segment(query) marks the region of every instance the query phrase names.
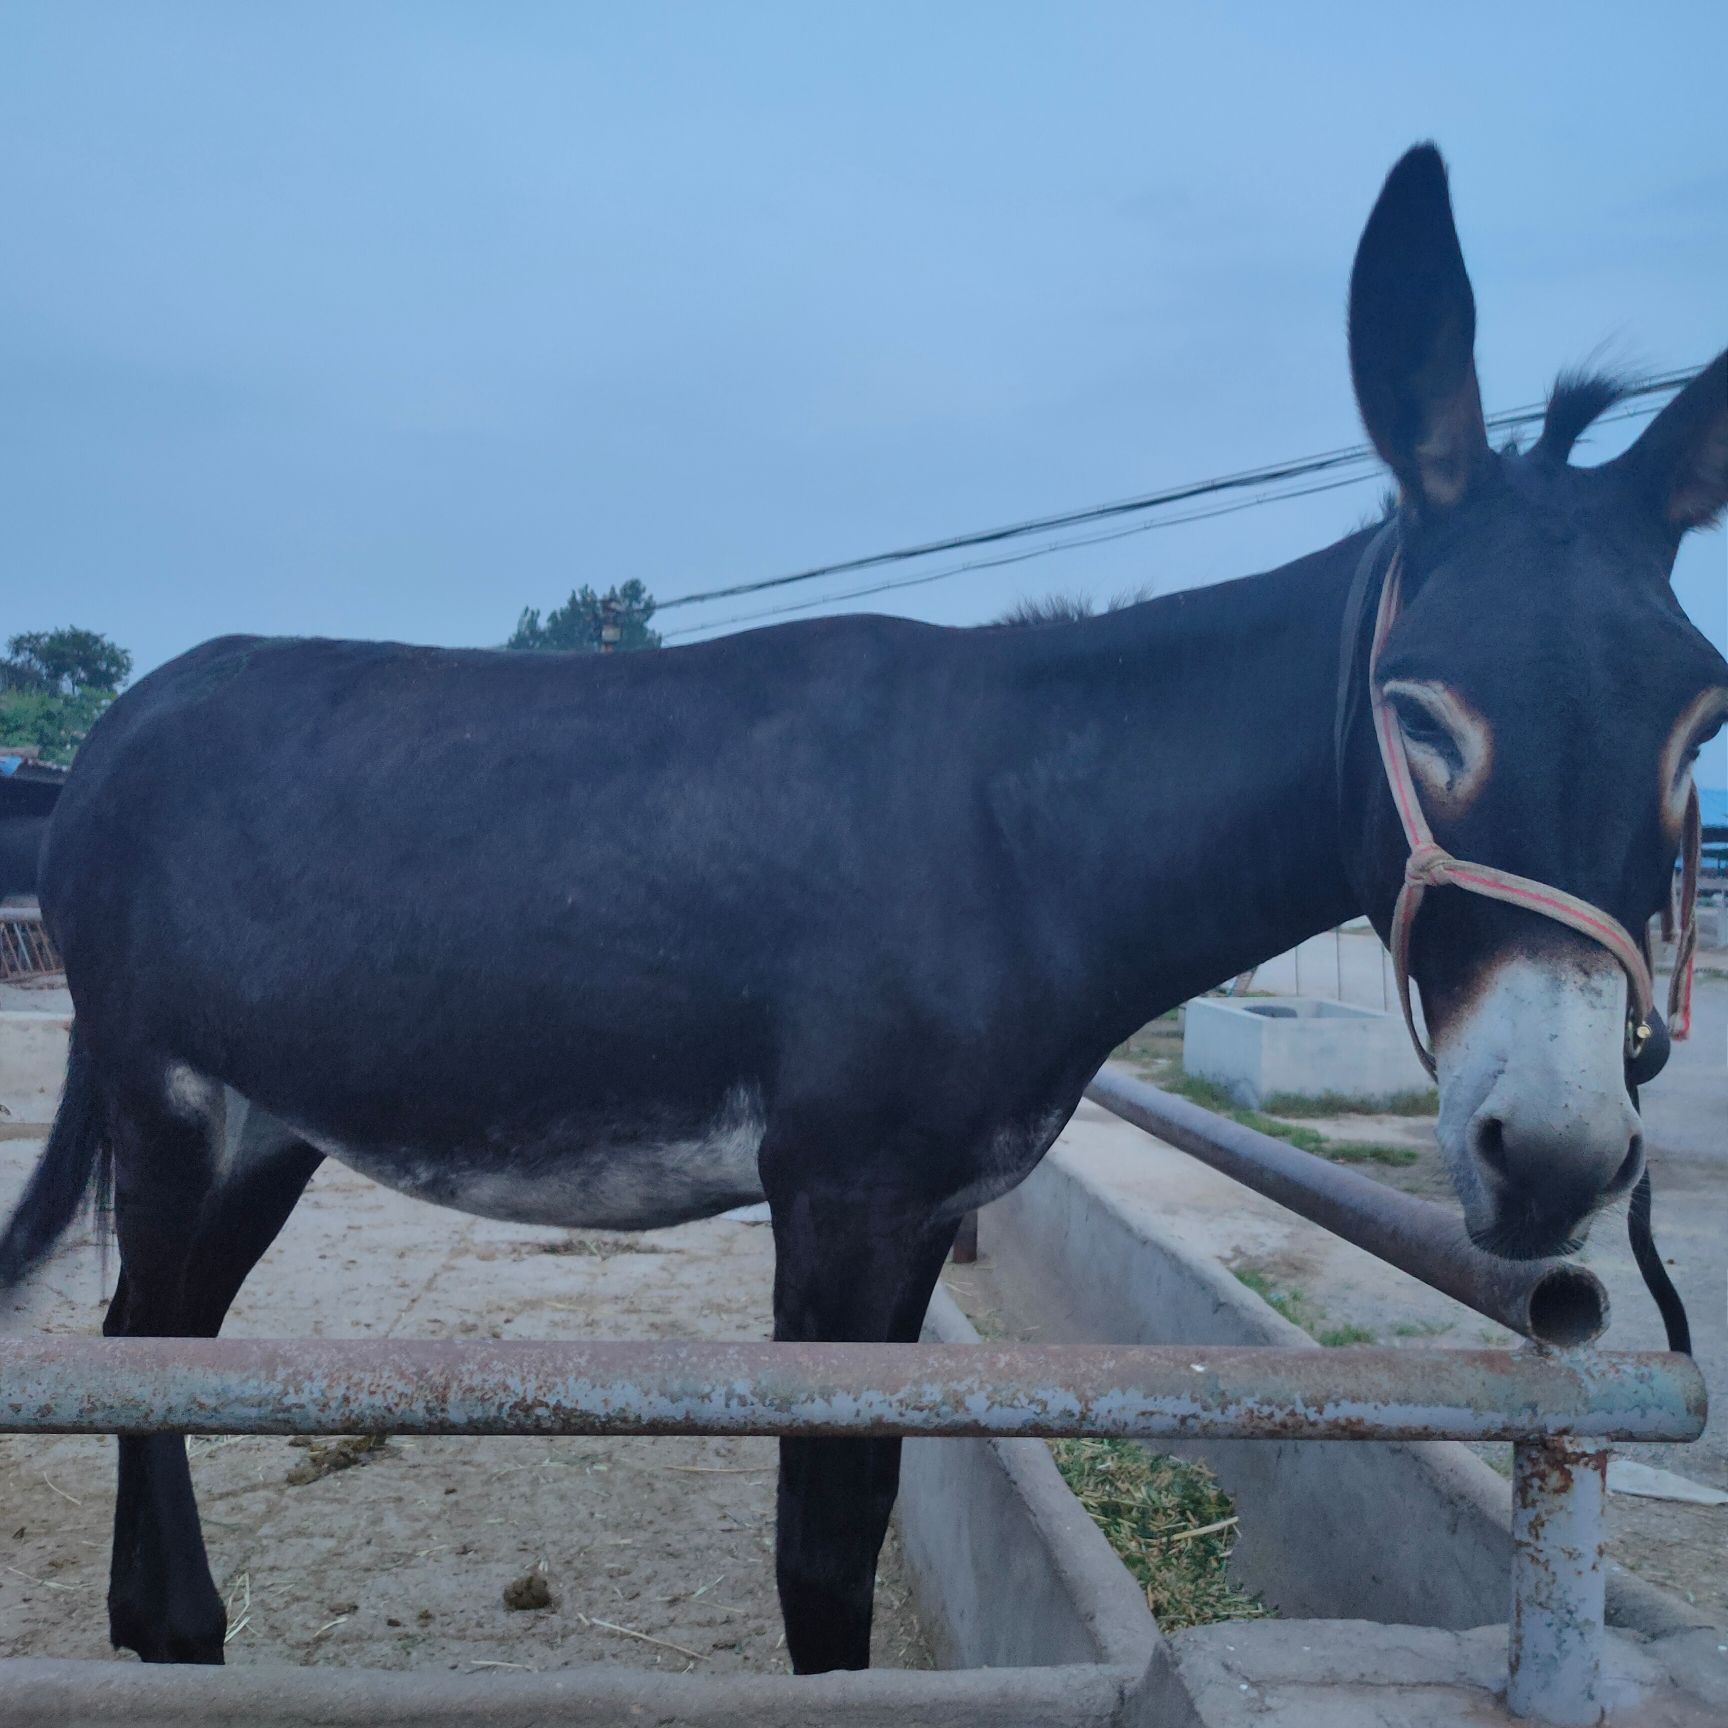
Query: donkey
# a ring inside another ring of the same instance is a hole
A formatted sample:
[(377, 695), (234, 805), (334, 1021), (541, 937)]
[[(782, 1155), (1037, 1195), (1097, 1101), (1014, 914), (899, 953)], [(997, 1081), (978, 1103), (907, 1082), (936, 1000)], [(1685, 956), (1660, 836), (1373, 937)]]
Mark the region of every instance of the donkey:
[[(660, 1227), (766, 1197), (776, 1252), (773, 1335), (782, 1340), (914, 1340), (959, 1219), (1030, 1173), (1115, 1045), (1169, 1006), (1365, 909), (1385, 935), (1407, 855), (1362, 701), (1370, 643), (1345, 612), (1368, 531), (1265, 574), (1046, 628), (946, 629), (879, 617), (808, 621), (654, 653), (591, 659), (322, 640), (219, 639), (150, 674), (116, 702), (88, 740), (48, 833), (41, 896), (77, 1008), (64, 1098), (43, 1157), (0, 1244), (0, 1283), (13, 1284), (53, 1245), (92, 1187), (110, 1195), (121, 1264), (107, 1334), (209, 1337), (325, 1156), (408, 1193), (487, 1217), (566, 1226)], [(1667, 580), (1680, 538), (1728, 503), (1728, 353), (1686, 388), (1618, 460), (1574, 468), (1569, 447), (1616, 392), (1595, 379), (1559, 387), (1527, 453), (1489, 447), (1473, 363), (1474, 309), (1438, 151), (1421, 145), (1393, 168), (1360, 241), (1351, 286), (1348, 350), (1364, 424), (1395, 477), (1404, 605), (1377, 669), (1437, 836), (1460, 853), (1562, 887), (1638, 930), (1667, 896), (1694, 754), (1728, 711), (1728, 664), (1686, 619)], [(1597, 945), (1530, 912), (1439, 887), (1416, 925), (1410, 959), (1439, 1059), (1440, 1139), (1472, 1233), (1509, 1257), (1565, 1250), (1641, 1174), (1641, 1139), (1624, 1072), (1627, 985)], [(800, 1673), (866, 1665), (875, 1563), (898, 1484), (899, 1442), (865, 1437), (782, 1442), (776, 1568), (791, 1661)], [(122, 1436), (109, 1609), (112, 1640), (149, 1661), (220, 1662), (224, 1627), (179, 1437)]]

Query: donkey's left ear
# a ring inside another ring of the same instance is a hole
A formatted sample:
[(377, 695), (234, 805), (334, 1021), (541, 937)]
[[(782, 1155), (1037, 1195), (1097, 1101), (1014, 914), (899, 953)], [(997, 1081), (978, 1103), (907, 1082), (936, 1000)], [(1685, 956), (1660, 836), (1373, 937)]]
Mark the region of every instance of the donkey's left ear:
[(1660, 514), (1666, 526), (1676, 534), (1712, 523), (1728, 506), (1728, 354), (1727, 350), (1699, 373), (1663, 410), (1627, 451), (1606, 466), (1624, 475)]
[(1364, 425), (1378, 451), (1397, 476), (1405, 502), (1419, 514), (1446, 510), (1462, 501), (1490, 458), (1474, 361), (1475, 304), (1453, 219), (1445, 167), (1436, 147), (1426, 143), (1410, 150), (1392, 169), (1361, 237), (1352, 273), (1349, 309), (1349, 345), (1353, 381)]

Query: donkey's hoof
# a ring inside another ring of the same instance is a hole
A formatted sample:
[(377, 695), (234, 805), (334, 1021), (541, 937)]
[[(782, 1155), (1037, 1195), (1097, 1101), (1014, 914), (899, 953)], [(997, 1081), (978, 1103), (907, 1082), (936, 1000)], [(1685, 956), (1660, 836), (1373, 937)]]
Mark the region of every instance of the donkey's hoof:
[(109, 1598), (110, 1642), (117, 1648), (130, 1649), (145, 1663), (223, 1665), (227, 1616), (218, 1602), (213, 1613), (179, 1613), (159, 1607), (153, 1614), (136, 1605)]

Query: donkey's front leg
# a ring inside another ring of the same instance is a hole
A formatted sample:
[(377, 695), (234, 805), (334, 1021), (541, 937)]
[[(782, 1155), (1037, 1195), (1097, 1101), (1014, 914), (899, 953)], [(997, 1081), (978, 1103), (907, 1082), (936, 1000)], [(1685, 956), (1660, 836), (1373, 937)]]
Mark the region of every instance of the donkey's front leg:
[[(959, 1218), (938, 1222), (929, 1201), (912, 1202), (851, 1185), (846, 1191), (800, 1186), (782, 1190), (767, 1170), (777, 1255), (774, 1298), (775, 1338), (790, 1341), (915, 1341)], [(788, 1439), (782, 1440), (778, 1501), (777, 1577), (789, 1652), (796, 1673), (868, 1667), (876, 1563), (899, 1484), (900, 1439)]]

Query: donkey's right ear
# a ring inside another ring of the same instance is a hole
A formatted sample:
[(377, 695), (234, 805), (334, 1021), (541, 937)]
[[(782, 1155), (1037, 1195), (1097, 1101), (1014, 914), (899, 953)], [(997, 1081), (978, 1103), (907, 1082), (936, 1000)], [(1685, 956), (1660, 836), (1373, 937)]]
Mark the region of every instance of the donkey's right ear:
[(1690, 529), (1710, 525), (1728, 508), (1728, 352), (1722, 353), (1689, 382), (1624, 453), (1605, 466), (1629, 479), (1676, 537)]
[(1400, 481), (1405, 504), (1421, 515), (1457, 505), (1487, 465), (1489, 453), (1474, 362), (1475, 304), (1453, 219), (1444, 162), (1432, 143), (1407, 151), (1389, 174), (1359, 243), (1350, 288), (1349, 343), (1353, 382), (1364, 425), (1377, 450)]

